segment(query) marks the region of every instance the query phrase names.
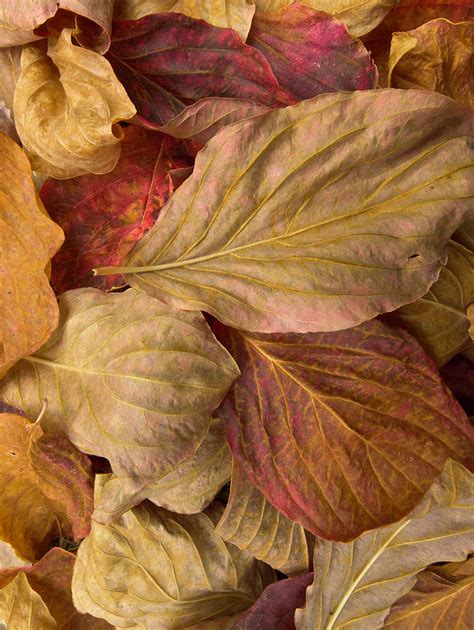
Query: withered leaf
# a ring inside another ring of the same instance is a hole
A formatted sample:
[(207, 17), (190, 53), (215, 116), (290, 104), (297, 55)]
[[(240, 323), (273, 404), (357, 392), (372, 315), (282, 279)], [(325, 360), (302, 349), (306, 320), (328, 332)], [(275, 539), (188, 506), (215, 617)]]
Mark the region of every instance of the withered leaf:
[(288, 519), (269, 503), (260, 491), (251, 483), (235, 460), (233, 461), (230, 496), (224, 513), (217, 526), (216, 530), (225, 540), (250, 553), (255, 557), (265, 562), (274, 568), (288, 575), (295, 575), (309, 570), (312, 545), (301, 525)]
[(157, 505), (177, 513), (190, 514), (201, 512), (211, 503), (219, 490), (231, 477), (231, 457), (225, 436), (223, 424), (219, 418), (212, 418), (209, 430), (195, 453), (168, 473), (160, 477), (149, 479), (142, 477), (120, 477), (112, 474), (104, 484), (93, 515), (96, 521), (105, 523), (112, 522), (118, 518), (125, 512), (147, 498)]
[(0, 99), (11, 112), (13, 109), (14, 92), (15, 90), (16, 82), (21, 71), (21, 65), (20, 63), (22, 46), (16, 46), (18, 47), (0, 48)]
[(0, 384), (0, 394), (8, 403), (21, 405), (33, 417), (40, 411), (42, 395), (48, 399), (48, 413), (45, 419), (45, 429), (65, 434), (82, 451), (107, 458), (118, 475), (151, 477), (169, 472), (195, 452), (208, 430), (211, 414), (219, 404), (238, 372), (235, 362), (213, 336), (202, 315), (175, 310), (159, 301), (131, 290), (121, 293), (105, 294), (96, 289), (78, 289), (64, 293), (60, 298), (61, 323), (51, 341), (30, 358), (17, 364)]
[(272, 332), (334, 330), (350, 327), (423, 296), (436, 279), (446, 256), (446, 242), (472, 206), (474, 179), (473, 151), (466, 138), (474, 119), (466, 107), (438, 94), (421, 91), (387, 89), (322, 95), (287, 108), (272, 111), (222, 129), (198, 155), (193, 174), (172, 196), (154, 226), (128, 256), (126, 267), (100, 269), (99, 274), (126, 272), (129, 284), (179, 308), (207, 311), (226, 324), (245, 330)]
[(1, 286), (2, 306), (2, 315), (0, 327), (0, 377), (20, 358), (37, 350), (49, 337), (57, 325), (59, 313), (56, 299), (45, 274), (45, 268), (64, 240), (62, 229), (50, 220), (35, 192), (30, 165), (25, 154), (12, 139), (0, 132), (0, 224), (2, 235)]
[(449, 457), (465, 460), (473, 455), (474, 428), (441, 380), (431, 361), (413, 337), (406, 332), (373, 320), (356, 328), (336, 333), (270, 335), (245, 333), (215, 325), (214, 331), (236, 359), (242, 373), (219, 409), (227, 425), (231, 450), (250, 479), (276, 508), (316, 535), (327, 539), (348, 540), (369, 529), (398, 520), (414, 507)]
[(121, 265), (135, 243), (152, 227), (162, 207), (175, 187), (168, 174), (173, 169), (190, 166), (192, 162), (182, 142), (170, 137), (135, 126), (125, 128), (120, 158), (115, 168), (107, 175), (89, 175), (61, 181), (48, 179), (43, 185), (40, 195), (50, 215), (63, 229), (66, 237), (63, 246), (52, 262), (51, 283), (58, 293), (81, 286), (93, 286), (106, 290), (125, 285), (123, 276), (94, 277), (91, 272), (93, 267), (103, 264)]
[(17, 81), (14, 99), (14, 115), (18, 133), (25, 148), (31, 155), (32, 169), (60, 179), (91, 173), (107, 173), (113, 169), (120, 155), (120, 140), (124, 134), (117, 122), (132, 118), (135, 113), (135, 108), (115, 75), (109, 62), (99, 54), (75, 45), (71, 41), (72, 29), (63, 29), (58, 38), (50, 37), (48, 45), (48, 53), (34, 45), (25, 46), (22, 53), (21, 62), (22, 71)]
[(216, 618), (233, 615), (251, 606), (265, 587), (276, 578), (269, 567), (231, 545), (227, 545), (214, 531), (214, 524), (222, 510), (214, 503), (210, 512), (193, 515), (178, 515), (146, 503), (141, 505), (125, 513), (116, 524), (105, 525), (93, 521), (91, 533), (79, 547), (73, 578), (73, 600), (77, 609), (105, 619), (114, 625), (146, 627), (158, 630), (185, 628), (201, 622), (211, 623)]
[(35, 592), (29, 584), (24, 572), (20, 572), (13, 580), (0, 590), (0, 622), (5, 621), (8, 629), (21, 630), (56, 630), (58, 626), (39, 594)]
[(449, 460), (440, 476), (429, 489), (418, 506), (404, 519), (389, 526), (367, 532), (350, 543), (337, 543), (316, 539), (314, 555), (314, 583), (307, 590), (305, 608), (296, 610), (295, 618), (297, 630), (374, 630), (380, 627), (392, 604), (411, 589), (416, 580), (416, 574), (435, 561), (463, 560), (473, 547), (474, 537), (474, 488), (473, 475), (459, 464)]

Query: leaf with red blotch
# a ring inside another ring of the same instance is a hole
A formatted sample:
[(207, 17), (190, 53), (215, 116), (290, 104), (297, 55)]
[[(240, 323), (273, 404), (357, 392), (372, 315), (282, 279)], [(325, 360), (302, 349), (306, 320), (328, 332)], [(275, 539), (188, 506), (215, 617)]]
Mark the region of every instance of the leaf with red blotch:
[(299, 3), (295, 3), (272, 13), (260, 13), (254, 18), (247, 42), (262, 52), (268, 60), (280, 84), (297, 100), (308, 99), (322, 93), (371, 89), (376, 87), (378, 75), (377, 69), (368, 52), (361, 41), (350, 36), (343, 22), (325, 13), (318, 11)]
[(231, 630), (253, 630), (257, 628), (261, 630), (295, 630), (294, 615), (296, 608), (305, 607), (306, 589), (312, 582), (314, 573), (306, 573), (268, 585), (254, 605), (240, 616), (235, 623)]
[(180, 181), (179, 177), (169, 177), (170, 171), (191, 166), (192, 162), (182, 142), (171, 137), (135, 126), (129, 126), (124, 130), (125, 136), (119, 161), (114, 170), (106, 175), (87, 175), (67, 180), (47, 180), (41, 190), (41, 198), (53, 220), (61, 226), (66, 236), (64, 244), (53, 260), (51, 282), (57, 292), (62, 293), (69, 289), (91, 286), (106, 290), (127, 284), (119, 274), (101, 278), (92, 276), (91, 269), (100, 264), (120, 265), (138, 240), (153, 226), (162, 207)]
[(54, 547), (38, 562), (32, 565), (24, 567), (9, 567), (0, 569), (0, 589), (4, 588), (20, 573), (24, 573), (31, 587), (41, 598), (46, 605), (51, 615), (56, 621), (58, 628), (73, 628), (77, 630), (81, 628), (93, 630), (102, 630), (113, 627), (103, 620), (95, 618), (88, 614), (84, 615), (78, 612), (73, 605), (71, 587), (72, 575), (75, 562), (75, 555), (61, 548)]
[(437, 475), (448, 457), (465, 461), (473, 452), (474, 428), (442, 382), (432, 360), (409, 333), (373, 320), (354, 328), (334, 333), (282, 334), (255, 334), (236, 331), (215, 322), (213, 330), (237, 361), (242, 373), (222, 404), (219, 413), (226, 422), (231, 450), (249, 478), (278, 510), (316, 535), (326, 539), (349, 540), (366, 530), (396, 521), (412, 509)]
[(253, 47), (245, 45), (235, 31), (212, 26), (204, 21), (173, 13), (161, 13), (147, 16), (139, 20), (119, 20), (114, 23), (113, 41), (107, 57), (138, 111), (137, 120), (148, 127), (159, 128), (183, 110), (185, 106), (204, 97), (217, 96), (248, 99), (274, 108), (295, 102), (280, 86), (264, 56)]

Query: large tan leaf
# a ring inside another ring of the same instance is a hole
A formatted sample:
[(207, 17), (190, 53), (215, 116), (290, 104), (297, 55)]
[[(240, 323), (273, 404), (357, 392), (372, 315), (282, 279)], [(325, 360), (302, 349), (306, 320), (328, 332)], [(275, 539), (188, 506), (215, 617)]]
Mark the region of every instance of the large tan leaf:
[(91, 533), (80, 546), (73, 577), (73, 600), (77, 609), (105, 619), (118, 627), (137, 627), (158, 630), (185, 628), (204, 621), (209, 622), (222, 616), (231, 615), (250, 607), (266, 586), (275, 579), (272, 569), (231, 545), (227, 545), (214, 530), (214, 525), (223, 509), (214, 503), (210, 512), (193, 515), (178, 515), (144, 502), (132, 510), (125, 513), (116, 524), (106, 525), (93, 522)]
[(235, 362), (213, 336), (202, 315), (177, 311), (159, 301), (131, 290), (122, 293), (105, 294), (96, 289), (78, 289), (64, 293), (60, 299), (61, 323), (52, 340), (33, 356), (17, 364), (0, 384), (0, 394), (5, 400), (22, 407), (32, 417), (38, 414), (42, 404), (40, 396), (48, 398), (48, 411), (44, 428), (64, 434), (82, 451), (106, 457), (117, 475), (152, 477), (165, 474), (193, 454), (207, 433), (211, 414), (219, 404), (238, 372)]
[(48, 54), (35, 45), (25, 46), (22, 53), (21, 62), (22, 71), (17, 81), (14, 99), (14, 116), (18, 132), (23, 144), (30, 154), (33, 169), (60, 179), (65, 179), (89, 173), (102, 174), (111, 171), (117, 163), (120, 153), (120, 139), (124, 135), (117, 121), (131, 119), (136, 111), (125, 90), (116, 77), (109, 62), (101, 55), (73, 44), (71, 38), (73, 30), (64, 28), (58, 38), (49, 38)]
[(55, 630), (57, 625), (39, 594), (33, 590), (28, 581), (24, 572), (20, 572), (10, 583), (0, 590), (0, 622), (4, 620), (9, 630)]
[(21, 69), (20, 61), (21, 57), (21, 48), (20, 46), (0, 49), (0, 99), (9, 110), (13, 110), (13, 101), (16, 82), (20, 73)]
[(297, 630), (374, 630), (380, 627), (392, 604), (411, 589), (416, 580), (416, 574), (433, 562), (461, 560), (474, 548), (474, 477), (460, 464), (448, 460), (444, 470), (427, 492), (418, 506), (405, 518), (389, 526), (366, 532), (350, 543), (333, 543), (320, 539), (316, 540), (314, 554), (314, 583), (307, 589), (306, 608), (296, 610), (295, 617)]
[(181, 13), (190, 17), (201, 19), (216, 26), (234, 28), (245, 42), (247, 37), (255, 10), (255, 4), (248, 0), (117, 0), (115, 5), (114, 14), (115, 19), (138, 19), (146, 15), (164, 12), (170, 12)]
[(347, 328), (422, 297), (437, 278), (446, 257), (446, 242), (473, 206), (474, 184), (474, 153), (467, 140), (474, 118), (468, 109), (446, 97), (430, 92), (386, 89), (324, 95), (223, 128), (198, 155), (192, 176), (178, 189), (162, 211), (155, 226), (132, 251), (124, 268), (104, 268), (97, 273), (128, 273), (127, 279), (133, 286), (175, 306), (189, 310), (205, 310), (232, 327), (253, 331), (286, 332), (326, 331)]
[(60, 247), (64, 239), (62, 229), (49, 219), (40, 200), (36, 196), (29, 162), (25, 154), (12, 139), (0, 132), (0, 227), (2, 235), (0, 274), (1, 281), (2, 313), (0, 328), (0, 377), (20, 358), (35, 351), (46, 341), (57, 325), (59, 312), (56, 299), (44, 271), (50, 259)]
[(444, 19), (437, 19), (429, 22), (414, 30), (394, 33), (392, 38), (388, 68), (388, 82), (391, 87), (400, 88), (421, 88), (438, 92), (451, 97), (472, 107), (474, 106), (474, 78), (473, 69), (474, 47), (474, 22), (465, 22), (454, 24)]
[(274, 568), (288, 575), (294, 575), (308, 571), (310, 564), (310, 552), (305, 530), (299, 524), (288, 519), (269, 503), (262, 493), (251, 483), (235, 460), (234, 460), (229, 501), (216, 530), (225, 540), (250, 553), (255, 557), (265, 562)]
[[(372, 30), (380, 23), (391, 8), (397, 5), (400, 0), (303, 0), (303, 3), (313, 8), (324, 12), (330, 14), (343, 21), (352, 35), (357, 37), (365, 34)], [(257, 11), (275, 11), (286, 5), (291, 4), (291, 0), (256, 0)]]
[(231, 456), (228, 448), (223, 425), (219, 418), (213, 418), (207, 434), (195, 453), (168, 473), (160, 477), (149, 479), (141, 477), (122, 477), (114, 475), (110, 476), (104, 485), (94, 512), (93, 518), (99, 522), (107, 523), (116, 520), (125, 512), (147, 498), (157, 505), (177, 513), (191, 514), (200, 512), (209, 505), (222, 486), (231, 478)]

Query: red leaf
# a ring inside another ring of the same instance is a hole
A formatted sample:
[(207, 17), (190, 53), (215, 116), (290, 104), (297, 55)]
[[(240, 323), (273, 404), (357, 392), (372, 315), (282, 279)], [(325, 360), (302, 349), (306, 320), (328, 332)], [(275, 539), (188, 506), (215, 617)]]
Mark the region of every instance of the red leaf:
[(325, 92), (350, 91), (376, 88), (378, 75), (376, 67), (361, 41), (350, 36), (345, 25), (337, 19), (325, 13), (314, 10), (302, 4), (294, 3), (274, 13), (258, 14), (254, 19), (247, 42), (261, 51), (268, 60), (279, 82), (297, 100), (308, 99)]
[(464, 413), (442, 382), (432, 360), (409, 333), (373, 320), (355, 328), (338, 332), (298, 334), (255, 334), (236, 331), (216, 323), (213, 330), (235, 358), (242, 374), (222, 404), (220, 412), (227, 425), (229, 446), (249, 478), (278, 510), (318, 536), (329, 539), (349, 540), (366, 530), (396, 521), (412, 509), (440, 471), (448, 457), (462, 460), (473, 454), (474, 431)]
[(120, 160), (113, 171), (105, 175), (88, 175), (66, 180), (47, 180), (41, 189), (41, 197), (50, 215), (63, 229), (66, 237), (62, 248), (53, 259), (51, 282), (57, 292), (61, 293), (69, 289), (87, 286), (92, 286), (106, 290), (126, 284), (122, 276), (92, 277), (91, 268), (103, 265), (120, 265), (138, 240), (153, 226), (161, 209), (180, 180), (178, 176), (168, 177), (169, 170), (190, 167), (191, 161), (181, 141), (157, 132), (152, 132), (136, 126), (129, 126), (124, 130), (125, 134)]
[(138, 120), (146, 126), (160, 127), (184, 109), (186, 105), (205, 97), (214, 96), (249, 99), (261, 104), (276, 107), (293, 103), (293, 99), (280, 87), (266, 58), (253, 47), (245, 45), (235, 31), (212, 26), (204, 21), (173, 13), (160, 13), (147, 16), (139, 20), (121, 20), (114, 23), (113, 41), (107, 57), (138, 111)]

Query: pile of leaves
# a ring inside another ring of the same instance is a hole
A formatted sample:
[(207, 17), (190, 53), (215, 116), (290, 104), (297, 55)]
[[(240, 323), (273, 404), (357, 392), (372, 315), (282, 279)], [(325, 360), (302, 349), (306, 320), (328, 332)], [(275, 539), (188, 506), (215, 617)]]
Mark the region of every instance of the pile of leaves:
[(10, 630), (138, 628), (225, 630), (398, 630), (472, 627), (474, 602), (474, 429), (468, 416), (474, 414), (474, 156), (473, 9), (470, 0), (306, 0), (305, 4), (278, 0), (2, 0), (0, 7), (0, 173), (2, 307), (0, 361), (0, 617)]

